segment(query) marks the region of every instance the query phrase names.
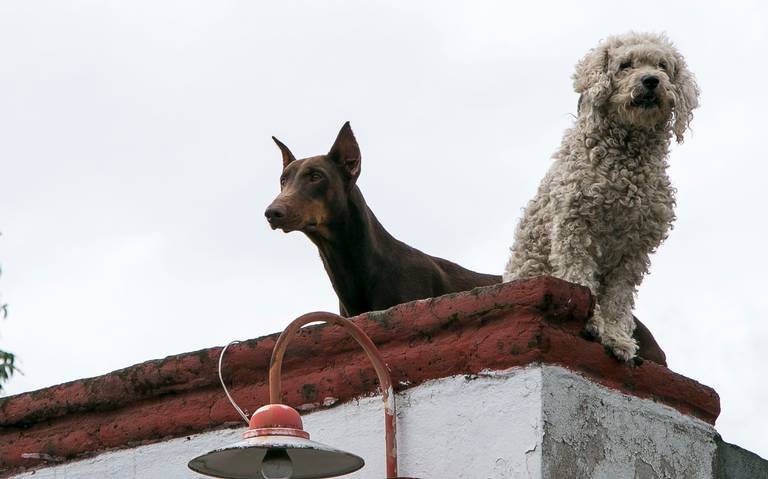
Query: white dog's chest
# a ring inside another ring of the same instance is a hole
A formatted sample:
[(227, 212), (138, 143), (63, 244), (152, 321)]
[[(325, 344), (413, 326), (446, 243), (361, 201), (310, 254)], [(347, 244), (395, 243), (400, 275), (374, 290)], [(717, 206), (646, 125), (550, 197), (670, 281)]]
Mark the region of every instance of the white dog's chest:
[(591, 170), (587, 175), (582, 175), (575, 201), (569, 209), (576, 207), (576, 211), (583, 212), (599, 255), (622, 255), (628, 251), (641, 251), (648, 254), (657, 247), (666, 236), (669, 226), (674, 219), (674, 195), (673, 190), (664, 171), (649, 171), (649, 168), (634, 170), (618, 167), (613, 169)]

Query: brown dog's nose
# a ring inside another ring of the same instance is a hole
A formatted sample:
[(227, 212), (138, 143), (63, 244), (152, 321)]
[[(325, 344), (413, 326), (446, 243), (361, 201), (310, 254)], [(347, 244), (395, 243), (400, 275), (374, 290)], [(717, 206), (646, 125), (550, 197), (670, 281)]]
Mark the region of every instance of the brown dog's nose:
[(278, 220), (284, 217), (286, 213), (282, 207), (275, 205), (270, 205), (265, 212), (265, 216), (270, 223), (276, 220)]
[(658, 85), (659, 83), (659, 79), (657, 76), (651, 75), (646, 75), (641, 78), (641, 80), (642, 84), (647, 88), (653, 90), (651, 89), (655, 89)]

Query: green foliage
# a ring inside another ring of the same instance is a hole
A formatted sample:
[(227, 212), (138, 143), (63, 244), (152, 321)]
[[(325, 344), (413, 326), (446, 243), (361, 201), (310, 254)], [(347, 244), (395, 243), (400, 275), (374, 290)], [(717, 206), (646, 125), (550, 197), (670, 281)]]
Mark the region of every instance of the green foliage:
[[(15, 357), (12, 353), (0, 350), (0, 392), (1, 394), (3, 389), (2, 385), (15, 373), (20, 372), (15, 365)], [(7, 304), (0, 302), (0, 315), (4, 320), (8, 314), (8, 309)], [(0, 277), (2, 274), (2, 270), (0, 267)]]
[(0, 350), (0, 393), (3, 389), (1, 384), (8, 380), (15, 372), (18, 372), (18, 369), (15, 365), (15, 356), (11, 353), (4, 351)]

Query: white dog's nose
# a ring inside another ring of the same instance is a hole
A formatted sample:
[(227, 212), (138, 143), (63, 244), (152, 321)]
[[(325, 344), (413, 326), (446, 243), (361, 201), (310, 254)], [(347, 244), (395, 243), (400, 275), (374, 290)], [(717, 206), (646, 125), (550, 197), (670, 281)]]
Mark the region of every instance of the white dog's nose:
[(646, 88), (650, 89), (654, 89), (658, 86), (659, 82), (659, 78), (657, 76), (651, 75), (646, 75), (641, 78), (642, 85), (643, 84)]

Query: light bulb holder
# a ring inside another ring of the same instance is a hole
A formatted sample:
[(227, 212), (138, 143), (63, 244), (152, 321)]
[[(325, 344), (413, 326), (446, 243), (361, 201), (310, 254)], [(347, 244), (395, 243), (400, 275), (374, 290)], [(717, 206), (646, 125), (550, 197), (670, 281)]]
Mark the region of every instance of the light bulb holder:
[(282, 404), (269, 404), (259, 408), (250, 418), (248, 430), (243, 433), (243, 438), (248, 439), (253, 437), (274, 436), (284, 436), (297, 437), (307, 439), (311, 438), (309, 433), (303, 430), (303, 423), (299, 413), (292, 407)]

